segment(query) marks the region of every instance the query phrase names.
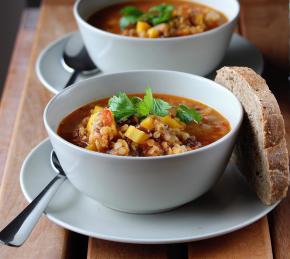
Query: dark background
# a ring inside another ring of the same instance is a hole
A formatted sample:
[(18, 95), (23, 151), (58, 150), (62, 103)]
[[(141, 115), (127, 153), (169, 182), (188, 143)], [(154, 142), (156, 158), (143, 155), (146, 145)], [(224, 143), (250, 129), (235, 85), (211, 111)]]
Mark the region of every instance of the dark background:
[(5, 82), (7, 70), (9, 65), (11, 55), (14, 45), (15, 38), (18, 30), (19, 23), (21, 18), (21, 14), (24, 8), (38, 8), (40, 4), (40, 0), (10, 0), (8, 1), (4, 0), (0, 0), (0, 33), (1, 37), (0, 44), (0, 95), (1, 97), (2, 90)]

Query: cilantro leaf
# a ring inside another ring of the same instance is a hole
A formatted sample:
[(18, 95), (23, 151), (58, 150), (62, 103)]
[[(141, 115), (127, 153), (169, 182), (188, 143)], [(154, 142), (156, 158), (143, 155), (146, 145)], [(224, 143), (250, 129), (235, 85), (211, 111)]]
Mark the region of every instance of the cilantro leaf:
[(172, 16), (171, 12), (166, 12), (168, 11), (164, 12), (158, 16), (152, 19), (152, 23), (154, 26), (159, 24), (168, 22), (171, 18)]
[(143, 12), (134, 6), (128, 6), (124, 7), (121, 11), (121, 14), (125, 16), (140, 16), (144, 13)]
[(153, 108), (154, 100), (152, 93), (152, 91), (150, 87), (146, 87), (145, 91), (145, 95), (142, 101), (140, 101), (137, 105), (137, 113), (139, 117), (144, 117), (148, 115), (149, 115)]
[(172, 106), (168, 103), (160, 99), (154, 99), (153, 109), (152, 113), (158, 116), (164, 117), (165, 116), (169, 114), (168, 109), (172, 108), (170, 107)]
[(120, 24), (121, 29), (124, 29), (129, 26), (132, 25), (136, 24), (138, 20), (138, 18), (134, 16), (125, 16), (121, 17), (121, 18), (119, 22), (119, 26)]
[(136, 24), (139, 18), (139, 17), (143, 15), (143, 12), (141, 11), (137, 8), (133, 6), (125, 6), (121, 11), (122, 16), (119, 22), (121, 29), (124, 29), (129, 26), (132, 25)]
[(182, 104), (181, 106), (180, 104), (176, 111), (176, 115), (181, 121), (185, 123), (189, 123), (195, 121), (193, 122), (198, 123), (200, 122), (202, 118), (201, 114), (194, 109)]
[(145, 117), (149, 115), (150, 114), (150, 110), (149, 110), (148, 106), (145, 105), (144, 101), (142, 101), (138, 103), (136, 109), (138, 118), (139, 117)]
[(174, 8), (174, 6), (172, 5), (163, 4), (155, 6), (154, 6), (149, 9), (149, 11), (153, 11), (164, 12), (172, 12)]
[(126, 119), (131, 116), (135, 114), (135, 108), (133, 104), (129, 98), (125, 93), (121, 92), (119, 92), (119, 93), (112, 97), (110, 99), (108, 102), (110, 110), (113, 112), (114, 116), (118, 122)]
[(139, 97), (135, 96), (130, 98), (123, 92), (118, 93), (114, 96), (110, 98), (108, 102), (109, 108), (113, 113), (115, 118), (118, 122), (125, 120), (131, 116), (135, 115), (139, 117), (145, 117), (150, 114), (160, 116), (165, 116), (169, 114), (168, 109), (170, 109), (171, 105), (164, 101), (160, 99), (154, 99), (151, 88), (147, 87), (145, 90), (145, 94), (143, 99)]
[(153, 107), (153, 100), (154, 100), (151, 88), (150, 87), (146, 87), (145, 90), (145, 95), (143, 99), (144, 104), (147, 106), (149, 111), (151, 111)]
[(172, 17), (172, 12), (174, 8), (174, 6), (172, 5), (161, 4), (161, 5), (154, 6), (150, 8), (148, 12), (143, 15), (140, 19), (142, 19), (148, 22), (154, 26), (159, 24), (168, 22)]
[(135, 104), (135, 106), (142, 101), (142, 98), (135, 96), (131, 97), (130, 99), (134, 106)]

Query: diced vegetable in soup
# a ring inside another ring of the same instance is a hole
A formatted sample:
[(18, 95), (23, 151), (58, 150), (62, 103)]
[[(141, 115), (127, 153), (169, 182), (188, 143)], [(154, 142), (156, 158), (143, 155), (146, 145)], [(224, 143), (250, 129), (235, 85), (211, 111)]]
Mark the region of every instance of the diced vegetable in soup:
[(128, 36), (148, 38), (174, 37), (190, 35), (200, 33), (217, 27), (227, 22), (227, 18), (221, 12), (207, 6), (188, 1), (174, 0), (151, 0), (147, 1), (141, 0), (116, 4), (107, 7), (98, 11), (89, 18), (88, 22), (92, 25), (103, 30), (113, 33)]
[(230, 127), (229, 123), (222, 115), (212, 108), (195, 100), (176, 96), (161, 94), (152, 94), (151, 88), (146, 88), (145, 94), (132, 94), (128, 95), (121, 92), (110, 98), (103, 99), (86, 105), (78, 109), (63, 119), (58, 128), (58, 134), (66, 140), (74, 144), (92, 151), (101, 152), (121, 156), (158, 156), (176, 154), (197, 149), (218, 140), (230, 131)]

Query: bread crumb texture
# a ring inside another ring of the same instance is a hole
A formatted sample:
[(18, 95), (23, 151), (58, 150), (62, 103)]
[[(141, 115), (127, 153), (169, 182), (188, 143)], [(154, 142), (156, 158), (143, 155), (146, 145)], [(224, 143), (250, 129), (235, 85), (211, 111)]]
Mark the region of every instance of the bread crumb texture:
[(237, 163), (240, 169), (259, 197), (264, 204), (269, 205), (273, 204), (286, 196), (289, 184), (289, 161), (286, 143), (284, 121), (277, 101), (267, 85), (265, 80), (251, 69), (246, 67), (224, 67), (217, 71), (215, 81), (233, 92), (240, 101), (244, 109), (244, 118), (234, 152)]

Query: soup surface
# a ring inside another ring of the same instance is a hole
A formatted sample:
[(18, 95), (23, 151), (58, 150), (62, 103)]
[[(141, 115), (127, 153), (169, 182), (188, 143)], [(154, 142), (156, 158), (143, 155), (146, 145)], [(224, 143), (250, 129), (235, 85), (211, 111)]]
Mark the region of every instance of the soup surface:
[(152, 94), (150, 87), (145, 94), (126, 95), (125, 93), (119, 93), (113, 97), (100, 100), (86, 105), (76, 110), (63, 119), (58, 128), (58, 133), (61, 137), (70, 142), (81, 147), (94, 151), (123, 156), (158, 156), (182, 153), (205, 146), (221, 138), (230, 131), (230, 124), (222, 115), (212, 108), (204, 104), (194, 100), (176, 96), (161, 94)]
[(189, 1), (175, 0), (141, 0), (137, 1), (133, 1), (112, 5), (99, 10), (88, 19), (88, 23), (103, 30), (113, 33), (127, 36), (149, 38), (174, 37), (190, 35), (200, 33), (217, 27), (227, 22), (227, 19), (224, 14), (210, 7)]

